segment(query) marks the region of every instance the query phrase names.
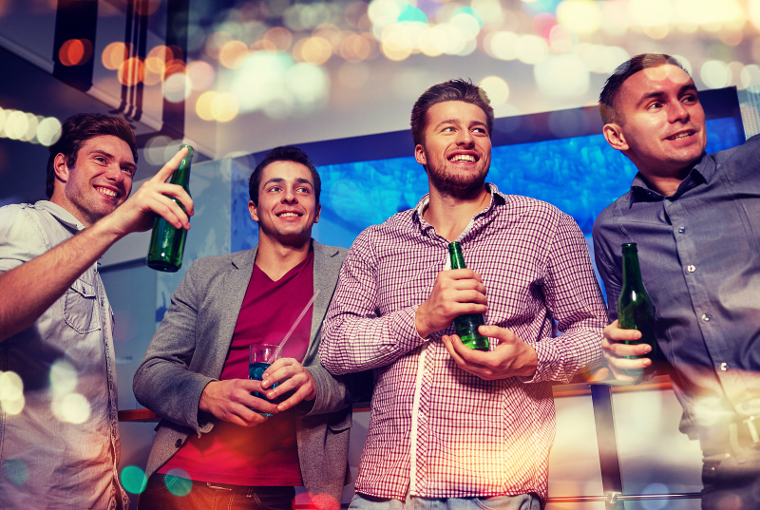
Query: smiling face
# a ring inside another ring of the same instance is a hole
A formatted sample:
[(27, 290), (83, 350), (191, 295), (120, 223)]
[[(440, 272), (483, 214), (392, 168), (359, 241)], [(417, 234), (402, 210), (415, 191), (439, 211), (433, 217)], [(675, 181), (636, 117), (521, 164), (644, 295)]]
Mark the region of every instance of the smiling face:
[(311, 171), (303, 164), (292, 161), (274, 161), (265, 167), (262, 171), (258, 195), (258, 206), (250, 200), (249, 209), (252, 219), (259, 224), (260, 241), (289, 246), (302, 245), (310, 240), (312, 227), (319, 219), (320, 207), (317, 203)]
[(51, 201), (59, 205), (71, 213), (84, 225), (88, 227), (114, 210), (126, 200), (131, 191), (133, 178), (136, 167), (130, 146), (123, 140), (113, 135), (102, 135), (87, 139), (79, 149), (74, 166), (69, 167), (63, 154), (59, 152), (54, 161), (56, 180)]
[(706, 143), (705, 116), (693, 81), (686, 72), (670, 63), (645, 69), (634, 74), (623, 83), (614, 107), (620, 122), (604, 125), (604, 135), (611, 146), (621, 151), (630, 159), (647, 179), (669, 178), (683, 178), (693, 164), (698, 161), (705, 149)]
[(478, 193), (483, 187), (486, 176), (490, 166), (491, 142), (487, 126), (487, 118), (485, 112), (477, 105), (460, 101), (448, 101), (434, 104), (427, 112), (423, 143), (415, 146), (415, 157), (418, 162), (426, 167), (431, 188), (436, 190), (442, 194), (454, 197), (465, 197)]

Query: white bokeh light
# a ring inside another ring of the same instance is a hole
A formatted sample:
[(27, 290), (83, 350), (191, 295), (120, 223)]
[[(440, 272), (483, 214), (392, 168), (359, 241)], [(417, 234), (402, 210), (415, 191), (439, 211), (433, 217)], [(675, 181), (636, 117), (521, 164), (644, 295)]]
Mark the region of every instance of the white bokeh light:
[(488, 76), (479, 83), (479, 87), (485, 91), (490, 101), (491, 106), (495, 108), (507, 102), (509, 98), (509, 87), (506, 81), (500, 77), (496, 76)]
[(726, 87), (731, 81), (731, 72), (727, 64), (721, 61), (715, 60), (708, 60), (702, 64), (700, 71), (700, 77), (705, 85), (709, 88), (719, 88)]
[(590, 74), (582, 59), (572, 53), (562, 55), (551, 56), (534, 66), (534, 75), (539, 89), (544, 93), (550, 96), (563, 98), (568, 97), (581, 96), (587, 92), (590, 84)]

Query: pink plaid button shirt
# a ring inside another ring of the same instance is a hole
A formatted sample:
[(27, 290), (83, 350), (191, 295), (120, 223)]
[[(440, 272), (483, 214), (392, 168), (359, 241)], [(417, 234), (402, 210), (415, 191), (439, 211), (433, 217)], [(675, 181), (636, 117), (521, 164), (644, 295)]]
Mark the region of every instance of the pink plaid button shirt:
[[(429, 200), (426, 195), (413, 210), (398, 213), (382, 224), (369, 227), (357, 237), (342, 268), (339, 283), (323, 326), (320, 354), (323, 365), (336, 375), (374, 368), (375, 380), (370, 425), (360, 464), (355, 490), (366, 495), (403, 500), (407, 495), (430, 498), (464, 498), (537, 493), (544, 501), (547, 495), (548, 457), (555, 433), (555, 412), (550, 381), (569, 381), (581, 368), (600, 363), (602, 331), (607, 322), (604, 302), (594, 275), (583, 235), (574, 220), (551, 205), (527, 197), (502, 195), (491, 183), (492, 200), (459, 237), (467, 267), (481, 274), (489, 302), (485, 322), (509, 329), (536, 349), (539, 362), (534, 378), (515, 377), (488, 382), (458, 368), (439, 338), (453, 332), (453, 326), (422, 339), (413, 324), (417, 307), (429, 297), (438, 273), (449, 268), (448, 242), (421, 216)], [(561, 336), (552, 337), (552, 319), (557, 320)]]

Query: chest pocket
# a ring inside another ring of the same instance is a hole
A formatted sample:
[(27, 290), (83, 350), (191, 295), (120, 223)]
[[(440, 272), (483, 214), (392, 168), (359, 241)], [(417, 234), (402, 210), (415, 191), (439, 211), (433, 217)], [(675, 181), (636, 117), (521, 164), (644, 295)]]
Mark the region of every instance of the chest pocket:
[(97, 297), (95, 293), (95, 289), (93, 285), (78, 278), (66, 292), (64, 298), (64, 316), (66, 324), (79, 333), (86, 333), (100, 329), (100, 322), (97, 318)]

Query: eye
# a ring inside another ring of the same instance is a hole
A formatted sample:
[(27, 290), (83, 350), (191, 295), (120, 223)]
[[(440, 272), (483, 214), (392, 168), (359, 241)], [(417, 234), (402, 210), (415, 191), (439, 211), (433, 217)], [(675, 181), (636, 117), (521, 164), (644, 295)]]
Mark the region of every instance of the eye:
[(301, 186), (297, 188), (296, 187), (296, 191), (306, 194), (310, 194), (311, 192), (310, 188), (306, 186)]
[(680, 100), (685, 103), (689, 104), (693, 104), (697, 102), (698, 101), (696, 96), (692, 94), (690, 94), (685, 96)]
[(106, 159), (104, 157), (100, 156), (95, 156), (94, 159), (99, 163), (106, 163)]
[(663, 104), (658, 101), (655, 102), (653, 102), (648, 105), (647, 104), (646, 110), (651, 111), (655, 111), (661, 108)]
[(486, 128), (482, 127), (478, 127), (473, 129), (473, 132), (480, 134), (485, 134), (487, 133)]
[(442, 129), (442, 132), (452, 132), (456, 129), (452, 126), (447, 126)]
[(130, 167), (123, 167), (122, 170), (123, 171), (130, 175), (130, 177), (133, 177), (136, 170)]
[(282, 188), (278, 185), (274, 185), (268, 188), (269, 193), (270, 192), (277, 192), (281, 191)]

